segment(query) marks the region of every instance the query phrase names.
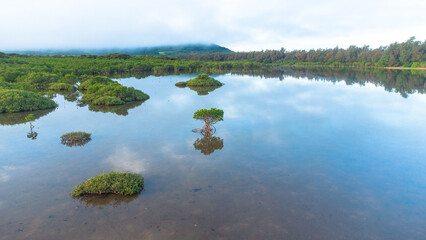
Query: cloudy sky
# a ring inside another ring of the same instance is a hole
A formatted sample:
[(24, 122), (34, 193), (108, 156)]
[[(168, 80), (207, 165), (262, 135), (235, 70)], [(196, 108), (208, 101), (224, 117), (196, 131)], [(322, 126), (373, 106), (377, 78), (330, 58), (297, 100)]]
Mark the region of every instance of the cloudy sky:
[(52, 0), (0, 0), (0, 50), (55, 48), (87, 48), (155, 46), (169, 44), (200, 43), (216, 43), (236, 51), (241, 51), (285, 48), (289, 50), (296, 49), (326, 48), (335, 46), (346, 47), (352, 44), (360, 46), (365, 45), (376, 47), (394, 42), (402, 42), (413, 36), (422, 41), (426, 40), (426, 0), (360, 0), (356, 1), (340, 0), (307, 0), (303, 1), (275, 0), (175, 0)]

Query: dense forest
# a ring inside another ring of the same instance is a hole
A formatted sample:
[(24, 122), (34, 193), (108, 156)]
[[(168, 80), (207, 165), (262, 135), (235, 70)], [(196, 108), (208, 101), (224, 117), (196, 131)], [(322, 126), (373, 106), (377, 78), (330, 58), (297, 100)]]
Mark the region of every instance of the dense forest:
[(120, 53), (132, 55), (151, 55), (155, 56), (164, 55), (172, 55), (195, 54), (209, 53), (224, 52), (233, 52), (227, 48), (214, 44), (185, 44), (187, 45), (163, 46), (149, 47), (127, 48), (111, 48), (89, 49), (56, 49), (34, 50), (27, 50), (7, 51), (4, 52), (8, 53), (12, 53), (32, 55), (48, 56), (61, 55), (65, 56), (96, 55), (104, 55), (112, 53)]
[(355, 46), (351, 46), (346, 49), (336, 47), (332, 49), (302, 50), (287, 51), (283, 48), (280, 50), (273, 50), (245, 52), (222, 53), (220, 52), (214, 53), (181, 55), (177, 57), (183, 59), (209, 61), (239, 61), (243, 60), (269, 64), (284, 65), (317, 65), (338, 66), (367, 67), (403, 67), (426, 68), (426, 42), (416, 41), (413, 37), (402, 43), (394, 43), (387, 46), (373, 49), (368, 46), (359, 47)]

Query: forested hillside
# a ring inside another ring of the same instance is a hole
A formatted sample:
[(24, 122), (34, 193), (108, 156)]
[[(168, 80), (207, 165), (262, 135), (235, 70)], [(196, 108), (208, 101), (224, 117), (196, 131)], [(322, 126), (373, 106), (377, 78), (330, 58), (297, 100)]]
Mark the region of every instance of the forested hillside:
[(300, 50), (288, 51), (283, 48), (280, 50), (273, 50), (246, 52), (222, 53), (193, 54), (177, 56), (182, 59), (213, 61), (233, 61), (246, 60), (264, 63), (268, 63), (288, 65), (317, 65), (340, 66), (373, 67), (426, 67), (426, 41), (417, 41), (413, 37), (402, 43), (394, 43), (386, 46), (373, 49), (368, 46), (359, 47), (355, 46), (351, 46), (346, 49), (339, 48), (310, 50)]
[(150, 47), (128, 48), (112, 48), (90, 49), (56, 49), (34, 50), (27, 50), (7, 51), (4, 52), (8, 53), (12, 53), (34, 55), (46, 56), (61, 55), (68, 56), (91, 55), (106, 55), (112, 53), (119, 53), (133, 55), (151, 55), (155, 56), (164, 55), (173, 55), (196, 54), (208, 53), (225, 52), (229, 53), (233, 52), (227, 48), (214, 44), (185, 44), (187, 45), (163, 46)]

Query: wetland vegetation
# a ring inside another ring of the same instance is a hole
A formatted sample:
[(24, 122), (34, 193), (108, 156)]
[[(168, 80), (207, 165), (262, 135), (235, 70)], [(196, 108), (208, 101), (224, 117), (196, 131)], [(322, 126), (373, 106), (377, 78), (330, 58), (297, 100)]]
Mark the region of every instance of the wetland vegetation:
[(214, 126), (217, 122), (222, 121), (223, 121), (224, 112), (222, 109), (212, 108), (210, 109), (200, 109), (195, 112), (193, 118), (197, 120), (200, 120), (204, 122), (204, 126), (199, 130), (197, 129), (201, 134), (205, 136), (209, 136), (213, 135), (216, 131), (216, 129)]
[[(267, 51), (236, 53), (226, 51), (192, 55), (166, 56), (133, 56), (123, 53), (112, 53), (100, 56), (94, 55), (68, 56), (37, 56), (0, 53), (0, 113), (38, 110), (52, 108), (56, 106), (47, 96), (51, 96), (55, 93), (64, 94), (72, 94), (77, 88), (82, 96), (80, 100), (86, 104), (104, 106), (121, 105), (129, 102), (146, 100), (150, 97), (142, 91), (122, 86), (110, 78), (119, 75), (160, 75), (203, 72), (208, 73), (221, 73), (230, 71), (247, 73), (254, 72), (267, 72), (285, 65), (298, 66), (366, 67), (397, 67), (424, 68), (426, 61), (426, 43), (411, 38), (404, 43), (394, 43), (388, 46), (372, 49), (367, 46), (361, 47), (352, 46), (347, 49), (333, 48), (335, 49), (301, 50), (288, 51), (284, 49)], [(205, 95), (222, 85), (201, 74), (207, 79), (193, 79), (185, 83), (178, 83), (179, 87), (187, 86), (201, 95)], [(419, 76), (424, 79), (424, 71), (419, 71)], [(405, 79), (402, 84), (407, 85)], [(421, 90), (425, 88), (423, 83)]]
[(187, 81), (184, 81), (178, 82), (174, 85), (180, 88), (184, 88), (187, 87), (194, 91), (195, 91), (199, 94), (197, 95), (208, 95), (208, 93), (214, 91), (214, 90), (223, 86), (223, 83), (211, 77), (207, 74), (199, 74), (198, 76), (194, 78)]
[(84, 132), (71, 132), (69, 133), (63, 134), (61, 137), (61, 143), (69, 147), (78, 146), (83, 146), (89, 142), (91, 141), (91, 134)]
[(89, 195), (116, 194), (125, 195), (132, 195), (141, 192), (144, 186), (144, 179), (141, 175), (133, 173), (127, 172), (120, 172), (112, 170), (111, 172), (107, 174), (103, 173), (99, 174), (94, 177), (89, 179), (84, 182), (73, 188), (71, 195), (74, 197)]

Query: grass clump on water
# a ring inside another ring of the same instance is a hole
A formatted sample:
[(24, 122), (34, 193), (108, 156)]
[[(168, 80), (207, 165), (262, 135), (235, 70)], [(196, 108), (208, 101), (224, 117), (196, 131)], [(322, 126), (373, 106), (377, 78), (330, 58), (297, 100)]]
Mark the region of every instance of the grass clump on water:
[(114, 194), (128, 195), (132, 195), (138, 193), (142, 191), (144, 186), (144, 180), (142, 176), (136, 173), (124, 172), (119, 173), (119, 172), (113, 170), (107, 174), (103, 173), (99, 174), (94, 177), (89, 179), (84, 182), (73, 188), (71, 195), (74, 197), (89, 195)]
[(189, 87), (193, 86), (202, 87), (211, 86), (215, 86), (219, 87), (223, 85), (221, 82), (212, 78), (207, 74), (199, 74), (196, 78), (188, 80), (185, 85)]
[(68, 146), (80, 146), (84, 145), (90, 141), (91, 141), (91, 134), (84, 132), (69, 132), (71, 133), (63, 134), (61, 137), (61, 143)]

